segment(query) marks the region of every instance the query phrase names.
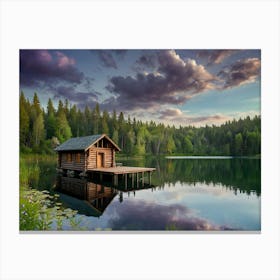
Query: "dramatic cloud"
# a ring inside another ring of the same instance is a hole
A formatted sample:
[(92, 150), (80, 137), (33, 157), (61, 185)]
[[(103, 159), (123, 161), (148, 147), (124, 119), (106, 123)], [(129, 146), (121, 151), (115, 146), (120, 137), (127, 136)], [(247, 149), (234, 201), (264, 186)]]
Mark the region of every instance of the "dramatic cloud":
[(220, 115), (218, 114), (214, 115), (202, 116), (191, 116), (184, 114), (181, 110), (174, 108), (168, 108), (159, 111), (159, 119), (168, 123), (178, 124), (183, 125), (189, 125), (200, 126), (206, 124), (210, 125), (213, 124), (220, 124), (231, 119), (227, 116)]
[(117, 65), (111, 52), (112, 51), (106, 50), (102, 50), (98, 51), (98, 53), (99, 57), (102, 62), (103, 66), (110, 68), (110, 67), (116, 69), (117, 69)]
[(143, 55), (138, 58), (140, 59), (137, 59), (136, 64), (136, 69), (142, 66), (150, 68), (152, 68), (156, 67), (157, 61), (157, 59), (155, 55), (151, 54), (146, 54), (148, 55)]
[(87, 104), (87, 106), (91, 107), (95, 106), (98, 100), (98, 95), (100, 94), (94, 91), (92, 92), (87, 92), (77, 91), (74, 87), (70, 86), (60, 86), (54, 89), (54, 97), (57, 98), (67, 99), (72, 102), (76, 103), (79, 108), (84, 108)]
[(177, 55), (175, 51), (169, 50), (167, 51), (160, 51), (158, 54), (158, 62), (159, 66), (157, 70), (152, 73), (137, 73), (136, 77), (130, 76), (124, 77), (120, 76), (112, 77), (110, 80), (110, 85), (106, 88), (111, 92), (116, 94), (116, 104), (121, 108), (127, 109), (146, 108), (161, 104), (183, 104), (194, 95), (213, 88), (215, 87), (214, 83), (218, 78), (210, 73), (201, 65), (197, 65), (194, 60), (190, 60), (184, 61)]
[(207, 58), (208, 65), (219, 64), (225, 59), (233, 54), (237, 50), (200, 50), (202, 51), (198, 51), (197, 56), (200, 58)]
[(248, 59), (243, 59), (238, 61), (234, 63), (230, 66), (225, 68), (221, 71), (220, 71), (218, 75), (224, 80), (224, 84), (223, 89), (231, 88), (234, 87), (242, 85), (247, 83), (251, 83), (256, 81), (260, 74), (261, 64), (261, 62), (259, 58), (246, 58)]
[(126, 201), (122, 207), (114, 207), (114, 217), (109, 222), (109, 227), (116, 230), (164, 230), (171, 227), (174, 227), (179, 230), (224, 230), (230, 228), (217, 226), (202, 218), (196, 217), (190, 209), (184, 206), (177, 204), (169, 205), (169, 206), (150, 203), (143, 200), (139, 201)]
[(46, 50), (20, 50), (20, 86), (36, 86), (38, 87), (43, 86), (47, 83), (55, 83), (63, 81), (74, 83), (81, 83), (85, 75), (75, 67), (75, 60), (67, 56), (61, 52), (56, 52), (52, 53)]

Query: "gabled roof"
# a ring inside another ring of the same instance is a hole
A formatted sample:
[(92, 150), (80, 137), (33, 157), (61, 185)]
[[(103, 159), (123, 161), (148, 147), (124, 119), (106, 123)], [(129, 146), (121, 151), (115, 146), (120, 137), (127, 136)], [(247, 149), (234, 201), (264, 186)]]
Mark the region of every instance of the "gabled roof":
[(105, 138), (112, 143), (116, 150), (120, 151), (121, 150), (107, 135), (103, 134), (98, 134), (100, 135), (93, 135), (81, 137), (72, 138), (66, 141), (59, 146), (55, 148), (55, 151), (62, 151), (81, 150), (86, 151), (88, 148), (103, 138)]

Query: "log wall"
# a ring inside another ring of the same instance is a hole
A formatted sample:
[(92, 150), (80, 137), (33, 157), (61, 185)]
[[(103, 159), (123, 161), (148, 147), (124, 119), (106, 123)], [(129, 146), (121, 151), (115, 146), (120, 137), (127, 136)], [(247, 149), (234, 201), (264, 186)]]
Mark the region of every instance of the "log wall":
[(93, 147), (89, 149), (89, 153), (86, 164), (88, 170), (89, 169), (93, 169), (97, 168), (97, 154), (99, 153), (104, 154), (104, 166), (102, 167), (108, 168), (113, 166), (114, 162), (114, 150), (109, 148), (99, 148)]
[[(85, 154), (81, 152), (80, 153), (80, 162), (76, 162), (76, 155), (79, 153), (71, 151), (69, 152), (64, 152), (60, 153), (61, 155), (61, 164), (60, 168), (70, 170), (84, 171), (85, 169)], [(69, 161), (69, 156), (71, 153), (71, 161)]]

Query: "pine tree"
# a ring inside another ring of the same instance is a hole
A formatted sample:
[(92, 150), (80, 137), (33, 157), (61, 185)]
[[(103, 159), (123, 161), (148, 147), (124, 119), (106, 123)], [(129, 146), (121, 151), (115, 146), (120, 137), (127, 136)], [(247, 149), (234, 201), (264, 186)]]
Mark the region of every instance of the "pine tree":
[(28, 104), (23, 92), (21, 92), (20, 99), (20, 144), (26, 146), (28, 145), (29, 135), (29, 129), (30, 121)]
[(66, 118), (64, 111), (60, 111), (57, 117), (57, 123), (55, 136), (58, 138), (61, 143), (69, 139), (72, 135), (71, 129)]
[(45, 138), (45, 134), (44, 123), (43, 115), (44, 114), (40, 113), (39, 114), (35, 120), (33, 125), (33, 129), (32, 136), (33, 142), (35, 147), (38, 147), (44, 139)]

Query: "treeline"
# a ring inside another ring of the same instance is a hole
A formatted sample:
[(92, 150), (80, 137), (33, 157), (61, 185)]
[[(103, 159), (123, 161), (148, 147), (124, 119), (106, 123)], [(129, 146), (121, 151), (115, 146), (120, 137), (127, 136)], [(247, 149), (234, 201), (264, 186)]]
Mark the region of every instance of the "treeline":
[(117, 143), (122, 150), (122, 154), (133, 155), (150, 155), (173, 154), (196, 155), (232, 155), (237, 156), (258, 155), (261, 151), (261, 121), (260, 116), (230, 121), (220, 126), (209, 126), (197, 128), (192, 126), (181, 126), (177, 128), (174, 126), (167, 126), (163, 124), (157, 124), (153, 121), (145, 122), (127, 117), (121, 112), (117, 114), (115, 110), (111, 115), (105, 110), (101, 112), (98, 103), (93, 109), (86, 106), (84, 110), (80, 110), (76, 105), (71, 106), (67, 100), (63, 101), (59, 100), (57, 110), (54, 106), (51, 99), (49, 99), (46, 110), (41, 106), (37, 94), (35, 93), (32, 101), (28, 100), (21, 91), (20, 98), (20, 148), (22, 153), (53, 153), (53, 148), (59, 144), (72, 137), (84, 136), (94, 134), (107, 134)]

